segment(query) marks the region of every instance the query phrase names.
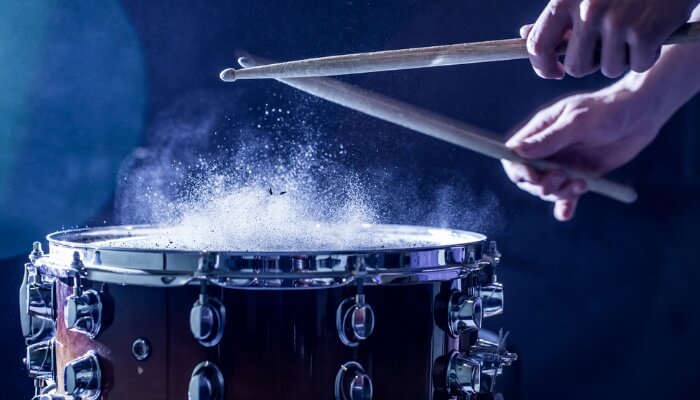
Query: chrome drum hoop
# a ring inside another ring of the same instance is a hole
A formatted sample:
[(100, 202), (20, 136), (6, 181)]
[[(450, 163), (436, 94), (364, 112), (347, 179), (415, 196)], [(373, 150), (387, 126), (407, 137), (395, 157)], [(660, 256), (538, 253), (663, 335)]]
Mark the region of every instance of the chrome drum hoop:
[(373, 225), (364, 228), (372, 235), (384, 234), (414, 236), (432, 234), (441, 235), (442, 242), (429, 246), (391, 249), (387, 248), (290, 252), (188, 251), (165, 249), (148, 249), (108, 246), (104, 244), (116, 239), (145, 237), (158, 231), (158, 226), (129, 226), (77, 229), (53, 233), (47, 236), (50, 246), (50, 254), (34, 261), (35, 266), (50, 275), (60, 277), (81, 276), (90, 280), (111, 283), (167, 287), (180, 286), (204, 280), (223, 287), (257, 289), (310, 289), (343, 286), (359, 280), (369, 285), (386, 285), (446, 281), (462, 278), (479, 266), (485, 236), (477, 233), (455, 230), (413, 226), (389, 225)]

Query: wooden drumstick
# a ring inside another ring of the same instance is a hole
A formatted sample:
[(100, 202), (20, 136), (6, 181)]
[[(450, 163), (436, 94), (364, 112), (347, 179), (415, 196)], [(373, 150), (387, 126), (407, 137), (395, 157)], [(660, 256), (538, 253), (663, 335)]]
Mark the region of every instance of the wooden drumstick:
[[(511, 39), (438, 46), (341, 55), (270, 64), (243, 69), (228, 68), (221, 72), (220, 76), (222, 80), (229, 82), (239, 79), (286, 78), (327, 76), (443, 66), (498, 61), (528, 58), (525, 39)], [(664, 44), (676, 44), (700, 41), (700, 22), (685, 24), (667, 39)], [(562, 45), (559, 50), (559, 54), (565, 54), (566, 45)]]
[[(540, 170), (563, 170), (568, 177), (581, 179), (586, 182), (589, 190), (625, 203), (633, 203), (638, 196), (633, 188), (601, 178), (567, 168), (549, 161), (524, 159), (507, 148), (494, 134), (413, 106), (385, 96), (351, 85), (327, 78), (292, 78), (277, 80), (297, 89), (332, 102), (374, 117), (424, 134), (496, 159), (504, 159), (530, 165)], [(264, 60), (247, 56), (239, 59), (239, 64), (245, 68), (263, 64)]]

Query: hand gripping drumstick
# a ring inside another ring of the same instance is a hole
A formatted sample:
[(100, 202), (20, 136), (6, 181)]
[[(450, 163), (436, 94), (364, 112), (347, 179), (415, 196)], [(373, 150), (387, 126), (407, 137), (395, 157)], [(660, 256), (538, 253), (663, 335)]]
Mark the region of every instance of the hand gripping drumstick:
[[(494, 134), (413, 106), (367, 90), (327, 78), (294, 78), (277, 80), (302, 91), (357, 111), (476, 152), (489, 157), (514, 161), (530, 165), (540, 170), (563, 170), (568, 177), (581, 179), (586, 182), (589, 190), (625, 203), (633, 203), (638, 196), (633, 188), (564, 167), (552, 162), (541, 160), (527, 160), (514, 153), (498, 140)], [(245, 68), (265, 63), (261, 60), (249, 56), (240, 58), (238, 62)]]
[[(332, 56), (264, 65), (243, 69), (228, 68), (221, 72), (220, 76), (223, 81), (231, 82), (239, 79), (286, 78), (326, 76), (444, 66), (508, 60), (528, 58), (525, 39), (511, 39), (395, 50)], [(685, 24), (668, 38), (663, 44), (667, 45), (700, 41), (700, 22)], [(559, 47), (559, 54), (563, 55), (566, 51), (566, 43)]]

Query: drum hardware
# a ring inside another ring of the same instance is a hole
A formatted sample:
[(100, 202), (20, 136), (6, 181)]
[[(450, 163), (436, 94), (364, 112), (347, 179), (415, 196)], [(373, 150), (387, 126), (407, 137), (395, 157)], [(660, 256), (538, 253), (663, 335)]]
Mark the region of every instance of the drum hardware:
[(508, 352), (505, 347), (508, 334), (503, 335), (502, 330), (496, 338), (490, 338), (485, 331), (479, 330), (474, 345), (470, 346), (468, 351), (464, 352), (454, 351), (447, 356), (437, 359), (434, 370), (436, 374), (435, 380), (440, 384), (439, 388), (460, 399), (465, 395), (469, 396), (476, 395), (478, 400), (498, 398), (498, 394), (494, 392), (496, 379), (503, 372), (503, 368), (511, 365), (517, 358), (516, 354)]
[(39, 377), (34, 380), (35, 393), (37, 396), (55, 390), (57, 386), (55, 382), (52, 377)]
[[(359, 293), (354, 297), (347, 298), (341, 302), (337, 309), (336, 316), (336, 326), (340, 340), (346, 345), (352, 347), (358, 346), (361, 341), (366, 339), (372, 334), (375, 324), (375, 319), (374, 312), (371, 306), (366, 303), (364, 294)], [(358, 284), (358, 292), (361, 292), (361, 285)]]
[(189, 383), (188, 400), (223, 400), (224, 396), (224, 380), (223, 375), (218, 367), (209, 361), (205, 361), (197, 365), (194, 369)]
[(80, 253), (79, 251), (74, 251), (72, 255), (72, 261), (70, 265), (70, 268), (76, 272), (75, 276), (79, 276), (85, 273), (86, 269), (86, 268), (81, 258)]
[[(35, 255), (33, 264), (27, 264), (27, 284), (36, 282), (55, 287), (56, 305), (63, 305), (71, 294), (97, 293), (102, 305), (101, 328), (111, 330), (97, 341), (68, 332), (62, 322), (54, 326), (63, 346), (49, 374), (46, 360), (42, 368), (33, 367), (37, 388), (34, 400), (89, 400), (104, 397), (143, 399), (152, 397), (146, 387), (130, 385), (133, 379), (158, 379), (157, 385), (167, 388), (163, 398), (174, 398), (188, 391), (190, 400), (230, 400), (234, 398), (256, 398), (261, 383), (289, 389), (276, 397), (335, 398), (341, 400), (367, 400), (373, 397), (429, 398), (463, 400), (494, 400), (493, 381), (515, 357), (504, 350), (500, 339), (481, 337), (482, 330), (471, 329), (454, 340), (447, 321), (451, 309), (455, 326), (471, 306), (472, 317), (478, 316), (478, 301), (485, 317), (485, 293), (494, 276), (492, 265), (498, 263), (497, 249), (486, 251), (485, 236), (462, 231), (418, 227), (377, 225), (358, 228), (364, 237), (376, 238), (382, 249), (328, 249), (323, 251), (279, 252), (231, 252), (175, 251), (135, 246), (133, 241), (159, 234), (159, 227), (109, 227), (61, 232), (49, 236), (51, 255)], [(187, 338), (187, 332), (174, 331), (178, 365), (194, 365), (209, 358), (199, 338), (216, 347), (219, 359), (199, 364), (192, 370), (173, 367), (165, 377), (134, 371), (132, 360), (147, 359), (158, 368), (164, 368), (171, 352), (165, 348), (165, 360), (154, 355), (151, 340), (161, 334), (157, 321), (134, 333), (135, 322), (155, 318), (151, 310), (140, 310), (138, 304), (151, 300), (161, 311), (172, 310), (184, 323), (190, 311), (190, 328), (197, 341)], [(94, 379), (94, 367), (109, 367), (109, 374), (100, 368), (99, 396), (89, 391), (83, 394), (69, 393), (76, 387), (56, 388), (54, 370), (70, 375)], [(393, 332), (401, 327), (434, 322), (433, 330), (406, 333), (406, 344), (415, 349), (415, 363), (395, 365), (394, 349), (397, 344)], [(281, 356), (260, 354), (255, 348), (276, 348), (281, 342), (274, 337), (261, 337), (259, 331), (282, 332), (292, 323), (296, 342), (304, 346), (280, 347)], [(472, 382), (478, 391), (460, 386), (457, 379), (448, 387), (448, 366), (458, 375), (467, 373), (458, 369), (465, 363), (477, 364), (479, 374)], [(225, 393), (223, 371), (230, 369), (232, 359), (249, 368), (236, 375), (241, 379)], [(335, 311), (339, 339), (318, 332), (318, 321), (328, 320)], [(297, 384), (320, 377), (340, 366), (333, 386)], [(95, 350), (86, 371), (64, 357), (84, 354), (89, 349)], [(125, 336), (133, 357), (109, 358), (123, 346)], [(404, 248), (402, 243), (421, 241), (425, 237), (437, 237), (422, 248)], [(327, 359), (320, 361), (306, 357), (307, 351), (322, 351)], [(254, 368), (261, 359), (272, 362), (273, 358), (280, 362), (264, 369)], [(231, 322), (238, 328), (235, 335), (217, 329)], [(376, 372), (396, 369), (396, 378)], [(207, 295), (211, 285), (224, 296)], [(65, 308), (56, 308), (56, 315), (64, 321)], [(374, 385), (366, 370), (382, 383)], [(383, 319), (380, 328), (375, 329), (376, 317)], [(320, 290), (317, 280), (330, 283)], [(294, 285), (300, 281), (311, 281), (309, 286)], [(409, 388), (403, 387), (406, 380), (416, 383)], [(383, 245), (396, 239), (397, 246)], [(194, 305), (186, 299), (197, 296)], [(459, 357), (462, 364), (449, 360)], [(346, 296), (354, 285), (356, 292)]]
[(168, 286), (172, 284), (176, 279), (176, 277), (172, 276), (164, 276), (160, 278), (161, 282), (166, 286)]
[(51, 321), (55, 320), (55, 310), (54, 306), (55, 292), (53, 283), (43, 283), (29, 283), (27, 286), (27, 311), (28, 315), (39, 318)]
[(93, 255), (93, 257), (91, 263), (93, 265), (102, 265), (101, 251), (97, 250), (96, 250)]
[(64, 321), (67, 328), (72, 331), (84, 334), (93, 339), (99, 334), (102, 326), (102, 320), (103, 304), (100, 294), (96, 291), (91, 289), (83, 291), (81, 287), (80, 278), (75, 277), (74, 293), (67, 298), (64, 307)]
[(481, 365), (478, 360), (458, 352), (452, 352), (448, 357), (447, 365), (445, 369), (443, 381), (444, 388), (453, 396), (478, 394), (481, 390)]
[(488, 249), (483, 255), (481, 260), (482, 268), (481, 280), (479, 284), (480, 290), (480, 296), (482, 300), (484, 312), (484, 317), (489, 317), (502, 314), (504, 305), (504, 297), (503, 284), (497, 281), (496, 268), (501, 260), (501, 253), (497, 250), (497, 245), (495, 241), (490, 241)]
[(198, 271), (204, 273), (212, 271), (218, 268), (219, 264), (219, 259), (218, 255), (210, 252), (204, 251), (202, 255), (199, 257), (198, 264)]
[(485, 286), (481, 286), (480, 291), (480, 297), (482, 301), (483, 313), (483, 317), (489, 317), (499, 315), (503, 313), (504, 298), (502, 282), (494, 282)]
[(32, 344), (47, 340), (54, 336), (55, 330), (54, 320), (55, 312), (54, 308), (55, 300), (55, 282), (41, 282), (42, 277), (37, 277), (37, 272), (35, 267), (30, 263), (25, 264), (25, 271), (19, 293), (20, 315), (21, 326), (23, 335), (27, 344)]
[(39, 377), (34, 380), (35, 393), (35, 397), (31, 400), (48, 400), (56, 398), (57, 399), (62, 399), (64, 398), (56, 395), (52, 396), (47, 394), (55, 391), (57, 386), (53, 378), (51, 377)]
[(482, 256), (482, 260), (487, 262), (494, 267), (493, 268), (497, 267), (500, 262), (501, 254), (498, 250), (497, 241), (490, 241), (487, 249)]
[(373, 393), (372, 381), (363, 368), (359, 363), (353, 361), (343, 364), (336, 375), (335, 386), (335, 396), (336, 400), (371, 400)]
[(39, 259), (40, 258), (44, 256), (44, 254), (41, 243), (37, 241), (33, 243), (32, 250), (30, 254), (29, 255), (29, 260), (33, 263)]
[(141, 361), (145, 361), (150, 358), (151, 352), (151, 345), (149, 340), (145, 338), (137, 338), (133, 343), (131, 348), (132, 354), (136, 360)]
[(466, 263), (465, 262), (466, 266), (469, 270), (475, 270), (479, 268), (476, 258), (475, 250), (469, 248)]
[(46, 277), (37, 270), (34, 263), (43, 257), (44, 253), (40, 242), (34, 242), (29, 257), (30, 263), (25, 264), (24, 276), (19, 293), (20, 314), (21, 328), (27, 344), (31, 344), (41, 342), (53, 337), (55, 330), (55, 279)]
[(482, 377), (482, 386), (486, 391), (493, 392), (495, 385), (496, 378), (503, 373), (503, 367), (511, 366), (513, 362), (517, 360), (517, 354), (506, 351), (506, 343), (508, 332), (504, 336), (502, 329), (497, 336), (490, 333), (489, 334), (496, 337), (487, 337), (487, 332), (480, 332), (475, 344), (471, 347), (470, 352), (471, 356), (479, 361), (481, 365)]
[(102, 386), (102, 373), (98, 356), (94, 351), (88, 351), (85, 355), (67, 363), (64, 369), (64, 389), (66, 393), (82, 400), (96, 400), (100, 398)]
[[(44, 255), (40, 242), (34, 242), (29, 257), (30, 263), (25, 264), (25, 275), (22, 289), (27, 291), (20, 294), (20, 300), (21, 304), (26, 302), (26, 314), (35, 317), (51, 321), (55, 321), (55, 278), (47, 278), (37, 270), (35, 266)], [(22, 296), (26, 293), (26, 297)]]
[[(310, 260), (305, 257), (293, 257), (292, 262), (292, 272), (300, 274), (310, 271)], [(294, 279), (293, 286), (301, 288), (306, 287), (310, 287), (316, 285), (315, 279), (300, 278), (302, 279)]]
[(475, 331), (481, 329), (483, 316), (482, 301), (480, 297), (476, 297), (458, 290), (454, 290), (451, 295), (448, 307), (448, 328), (451, 336), (456, 337), (464, 333)]
[(26, 367), (30, 378), (40, 378), (44, 379), (49, 378), (55, 380), (55, 371), (56, 361), (55, 342), (54, 338), (49, 340), (29, 345), (26, 350), (26, 357), (24, 361)]
[(198, 299), (194, 304), (190, 312), (190, 328), (194, 338), (198, 340), (201, 345), (205, 347), (212, 347), (217, 345), (221, 340), (223, 336), (226, 316), (226, 311), (222, 302), (215, 298), (211, 298), (206, 291), (206, 281), (201, 281), (201, 291)]

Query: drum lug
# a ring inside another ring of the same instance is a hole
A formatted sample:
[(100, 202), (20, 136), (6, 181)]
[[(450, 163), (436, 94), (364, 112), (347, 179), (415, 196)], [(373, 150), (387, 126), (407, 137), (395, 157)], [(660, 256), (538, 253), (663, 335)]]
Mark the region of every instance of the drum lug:
[(375, 325), (375, 316), (372, 307), (366, 303), (364, 294), (358, 294), (354, 297), (347, 298), (341, 302), (337, 309), (336, 316), (336, 326), (338, 331), (339, 337), (344, 344), (351, 347), (356, 347), (362, 340), (366, 340), (373, 332)]
[(54, 394), (57, 388), (56, 383), (53, 377), (43, 376), (45, 377), (38, 377), (34, 379), (34, 387), (35, 387), (33, 400), (39, 400), (62, 399), (69, 399), (64, 396), (63, 397)]
[(26, 263), (24, 277), (19, 291), (20, 319), (22, 331), (28, 345), (29, 344), (36, 343), (47, 339), (54, 336), (55, 329), (54, 321), (55, 311), (54, 307), (55, 301), (55, 281), (47, 283), (41, 281), (42, 277), (37, 272), (33, 264)]
[[(25, 264), (25, 273), (20, 294), (20, 303), (22, 308), (21, 313), (50, 321), (55, 321), (55, 278), (45, 282), (43, 275), (38, 272), (36, 265), (39, 259), (43, 257), (44, 253), (40, 242), (34, 242), (31, 253), (28, 256), (30, 263)], [(27, 327), (23, 323), (23, 328)]]
[(373, 388), (371, 379), (365, 372), (364, 368), (357, 362), (352, 361), (342, 365), (336, 376), (335, 385), (335, 400), (372, 400)]
[(485, 251), (479, 263), (481, 266), (481, 275), (479, 280), (480, 292), (480, 296), (482, 300), (484, 309), (484, 317), (489, 317), (499, 315), (503, 313), (504, 301), (504, 295), (503, 284), (497, 281), (497, 277), (496, 268), (500, 262), (501, 258), (501, 254), (498, 250), (497, 245), (495, 241), (491, 241), (487, 251)]
[[(505, 344), (507, 336), (501, 333), (497, 336), (489, 332), (479, 331), (476, 343), (466, 352), (453, 352), (437, 360), (434, 369), (436, 371), (435, 380), (438, 389), (447, 391), (451, 396), (470, 396), (474, 395), (478, 398), (499, 398), (494, 390), (496, 378), (502, 374), (503, 368), (509, 366), (517, 359), (517, 354), (506, 351)], [(489, 334), (496, 337), (493, 338), (485, 337)]]
[(32, 378), (49, 379), (55, 379), (55, 368), (56, 362), (55, 355), (55, 343), (54, 339), (45, 341), (29, 345), (26, 350), (26, 357), (24, 361), (29, 375)]
[(484, 317), (489, 317), (499, 315), (503, 313), (504, 305), (504, 295), (503, 284), (499, 282), (493, 282), (487, 285), (481, 286), (480, 291), (480, 297), (482, 301), (483, 311)]
[(64, 321), (66, 326), (69, 330), (87, 335), (92, 339), (98, 335), (101, 329), (103, 305), (100, 294), (94, 290), (87, 290), (83, 292), (80, 289), (79, 282), (74, 289), (74, 294), (69, 296), (66, 300), (64, 308)]
[(33, 283), (27, 285), (27, 314), (39, 318), (50, 321), (55, 321), (55, 300), (55, 283), (48, 284), (44, 283)]
[(508, 334), (503, 335), (502, 331), (497, 335), (490, 332), (480, 331), (475, 344), (471, 347), (470, 352), (471, 357), (479, 361), (481, 365), (482, 383), (485, 389), (489, 391), (493, 391), (495, 384), (496, 377), (502, 374), (503, 367), (507, 367), (517, 360), (517, 354), (508, 352), (506, 348), (506, 341)]
[(482, 301), (480, 297), (471, 296), (455, 289), (451, 294), (448, 306), (448, 327), (450, 334), (454, 337), (458, 337), (462, 334), (480, 329), (482, 325), (483, 313)]
[(206, 285), (203, 281), (202, 286), (202, 291), (197, 301), (194, 303), (190, 312), (190, 329), (193, 336), (203, 347), (212, 347), (218, 345), (223, 337), (226, 320), (226, 310), (224, 305), (220, 300), (211, 297), (206, 294)]
[(67, 363), (64, 369), (64, 388), (65, 392), (72, 396), (85, 400), (95, 400), (100, 398), (102, 385), (102, 372), (98, 356), (94, 351), (90, 351), (83, 356)]
[(188, 400), (222, 400), (224, 396), (224, 380), (223, 375), (217, 366), (210, 362), (206, 361), (197, 365), (193, 371), (189, 384), (188, 395)]
[(496, 268), (500, 262), (501, 258), (501, 254), (498, 249), (497, 242), (495, 241), (490, 241), (487, 251), (482, 254), (481, 262), (487, 262), (494, 268)]
[(445, 371), (445, 379), (444, 384), (446, 389), (452, 394), (465, 394), (469, 395), (479, 393), (481, 389), (481, 365), (479, 361), (467, 355), (457, 352), (453, 352), (449, 357)]

